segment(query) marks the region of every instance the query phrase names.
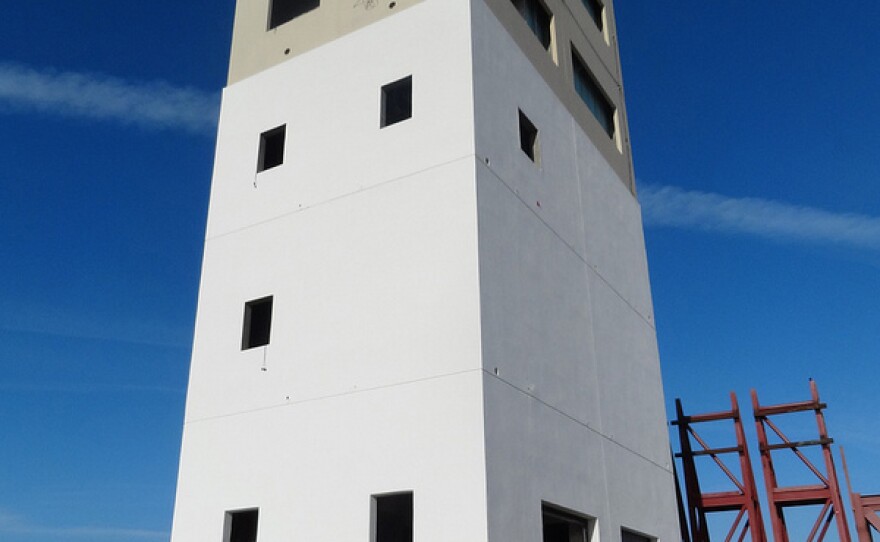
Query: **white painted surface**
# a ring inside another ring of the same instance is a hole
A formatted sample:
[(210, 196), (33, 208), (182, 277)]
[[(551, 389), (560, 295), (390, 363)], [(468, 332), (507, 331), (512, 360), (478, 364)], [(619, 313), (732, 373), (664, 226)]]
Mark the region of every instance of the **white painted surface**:
[[(473, 112), (468, 1), (426, 1), (226, 88), (221, 115), (188, 399), (172, 541), (221, 541), (224, 511), (254, 507), (260, 508), (259, 540), (369, 540), (370, 494), (414, 490), (415, 531), (418, 541), (486, 540), (486, 518), (478, 268), (473, 150)], [(274, 295), (271, 342), (266, 347), (240, 350), (244, 302), (267, 295)], [(413, 78), (413, 118), (380, 130), (380, 86), (410, 74)], [(287, 124), (284, 165), (255, 174), (260, 133)], [(430, 28), (446, 39), (424, 40), (424, 28)]]
[[(184, 433), (172, 542), (221, 541), (224, 511), (260, 507), (260, 540), (368, 541), (371, 494), (405, 490), (414, 491), (416, 541), (540, 541), (542, 500), (598, 518), (601, 542), (618, 542), (621, 526), (674, 542), (677, 533), (658, 359), (638, 202), (482, 0), (428, 0), (232, 85), (224, 92)], [(272, 342), (266, 347), (240, 351), (244, 302), (273, 294)], [(380, 86), (413, 75), (413, 118), (379, 129)], [(280, 167), (256, 174), (259, 133), (287, 124), (286, 158)], [(521, 108), (540, 130), (541, 166), (534, 165), (519, 149), (517, 110)]]
[[(621, 527), (669, 541), (677, 540), (678, 532), (658, 358), (639, 207), (637, 201), (482, 0), (473, 1), (473, 16), (476, 153), (489, 161), (477, 168), (477, 188), (485, 407), (489, 541), (540, 540), (540, 502), (549, 502), (598, 519), (600, 541), (619, 542)], [(542, 161), (536, 167), (518, 147), (517, 109), (521, 109), (539, 129)]]

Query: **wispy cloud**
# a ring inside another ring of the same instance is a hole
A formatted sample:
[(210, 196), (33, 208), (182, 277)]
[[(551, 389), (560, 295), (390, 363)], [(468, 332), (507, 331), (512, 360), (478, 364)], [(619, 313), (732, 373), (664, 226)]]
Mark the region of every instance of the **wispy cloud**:
[(57, 306), (34, 304), (24, 308), (0, 301), (0, 331), (26, 333), (65, 338), (114, 342), (188, 350), (191, 345), (191, 322), (167, 321), (134, 313), (103, 314)]
[(35, 537), (40, 540), (69, 540), (73, 539), (96, 540), (168, 540), (170, 536), (168, 532), (148, 530), (105, 527), (59, 527), (36, 525), (28, 522), (19, 516), (0, 510), (0, 534), (4, 533), (27, 537)]
[(106, 75), (58, 71), (50, 69), (36, 69), (18, 64), (0, 63), (0, 104), (15, 110), (35, 110), (54, 114), (118, 122), (156, 129), (178, 129), (196, 133), (211, 133), (216, 124), (219, 102), (219, 95), (187, 87), (177, 87), (161, 81), (147, 82), (134, 82)]
[(646, 225), (710, 230), (751, 235), (783, 241), (790, 240), (842, 245), (859, 248), (880, 249), (880, 218), (855, 213), (835, 213), (812, 207), (800, 206), (758, 198), (736, 198), (714, 193), (687, 191), (673, 186), (660, 186), (647, 184), (640, 188), (639, 193)]

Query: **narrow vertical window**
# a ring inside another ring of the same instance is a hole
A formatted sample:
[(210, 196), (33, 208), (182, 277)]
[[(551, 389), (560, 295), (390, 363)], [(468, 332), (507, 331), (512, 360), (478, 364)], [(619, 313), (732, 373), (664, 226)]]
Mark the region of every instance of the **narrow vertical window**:
[(609, 136), (613, 138), (615, 133), (615, 108), (587, 68), (585, 63), (576, 50), (572, 49), (572, 55), (574, 86), (577, 93)]
[(249, 510), (243, 510), (226, 512), (224, 531), (224, 542), (256, 542), (257, 538), (258, 516), (258, 509), (251, 509)]
[(603, 15), (604, 5), (598, 0), (581, 0), (584, 6), (599, 30), (603, 31)]
[(413, 492), (393, 494), (377, 495), (372, 496), (372, 508), (373, 524), (371, 542), (413, 542)]
[(269, 344), (270, 340), (270, 336), (272, 315), (273, 296), (263, 298), (247, 302), (245, 305), (242, 341), (242, 350), (245, 350)]
[(595, 520), (566, 511), (545, 503), (542, 506), (542, 520), (543, 542), (589, 542), (592, 536), (593, 526)]
[(552, 41), (552, 37), (551, 24), (552, 16), (541, 0), (512, 0), (513, 4), (545, 49), (550, 49)]
[(258, 172), (264, 171), (273, 168), (282, 164), (284, 160), (284, 155), (286, 131), (286, 124), (278, 127), (261, 134), (258, 161)]
[(320, 0), (270, 0), (270, 8), (268, 28), (271, 30), (307, 12), (318, 8), (320, 4)]
[(412, 75), (385, 85), (381, 89), (381, 112), (380, 127), (384, 128), (412, 117)]
[(523, 112), (519, 109), (519, 125), (520, 145), (523, 152), (536, 164), (540, 164), (540, 156), (539, 135), (538, 130)]

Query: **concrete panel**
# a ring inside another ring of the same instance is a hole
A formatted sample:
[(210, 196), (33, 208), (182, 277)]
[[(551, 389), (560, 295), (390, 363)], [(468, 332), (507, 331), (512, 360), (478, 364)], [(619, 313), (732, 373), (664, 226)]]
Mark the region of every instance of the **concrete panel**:
[[(458, 2), (426, 2), (401, 12), (228, 87), (225, 92), (221, 114), (208, 227), (209, 238), (367, 188), (473, 154), (473, 99), (468, 6)], [(413, 118), (380, 130), (380, 87), (409, 75), (413, 77)], [(288, 125), (284, 165), (260, 173), (256, 173), (260, 134), (282, 124)], [(421, 28), (432, 27), (445, 40), (424, 40)], [(374, 52), (381, 52), (381, 61), (372, 61)], [(419, 43), (418, 47), (399, 46), (403, 43)]]
[(590, 274), (590, 290), (592, 299), (594, 348), (598, 372), (603, 432), (613, 440), (660, 465), (667, 464), (669, 446), (659, 362), (654, 328), (637, 313), (596, 275)]
[(414, 492), (414, 538), (424, 542), (477, 541), (486, 539), (486, 519), (481, 374), (479, 370), (456, 375), (232, 416), (187, 424), (172, 541), (221, 541), (224, 511), (253, 507), (260, 507), (260, 540), (369, 540), (371, 494), (405, 490)]
[(520, 389), (559, 409), (583, 423), (598, 426), (600, 422), (595, 363), (592, 350), (592, 326), (586, 276), (587, 270), (582, 260), (565, 244), (495, 176), (481, 167), (478, 173), (478, 191), (483, 363), (485, 369)]
[[(609, 42), (600, 36), (579, 0), (545, 0), (546, 5), (554, 15), (552, 30), (554, 43), (549, 52), (542, 47), (509, 0), (473, 0), (474, 28), (479, 29), (474, 35), (475, 83), (479, 99), (481, 83), (498, 82), (502, 94), (516, 93), (528, 95), (520, 85), (530, 79), (534, 82), (540, 81), (555, 95), (557, 104), (565, 107), (571, 118), (594, 143), (625, 185), (631, 189), (634, 185), (629, 139), (613, 19), (610, 2), (606, 3)], [(616, 132), (614, 139), (608, 136), (574, 89), (571, 55), (572, 43), (577, 48), (597, 82), (617, 109)], [(476, 108), (479, 113), (486, 104), (480, 102)], [(524, 72), (521, 62), (529, 65), (528, 72)], [(515, 69), (507, 69), (510, 62), (517, 64)], [(478, 135), (478, 153), (483, 145)], [(482, 74), (491, 75), (484, 81), (480, 80)], [(487, 97), (494, 98), (495, 94), (487, 93)], [(525, 75), (524, 80), (515, 75)], [(515, 74), (513, 79), (505, 76)]]
[[(208, 241), (205, 255), (186, 419), (191, 420), (355, 391), (478, 368), (480, 364), (480, 336), (475, 194), (472, 159), (466, 159), (344, 198)], [(244, 302), (274, 294), (271, 344), (240, 351)]]
[(601, 533), (602, 542), (620, 542), (620, 528), (641, 533), (658, 540), (672, 542), (680, 540), (675, 502), (671, 497), (674, 493), (674, 481), (668, 459), (660, 466), (648, 461), (612, 442), (604, 441), (607, 474), (609, 479), (616, 482), (608, 485), (608, 496), (611, 528)]
[(609, 517), (606, 496), (606, 481), (601, 436), (563, 413), (512, 387), (489, 373), (485, 377), (485, 416), (489, 525), (489, 542), (541, 540), (541, 502), (547, 501), (598, 519), (602, 524)]
[(622, 186), (615, 174), (588, 139), (581, 134), (575, 133), (577, 167), (581, 184), (580, 193), (585, 225), (584, 232), (586, 259), (592, 269), (638, 312), (644, 318), (653, 325), (653, 310), (643, 232), (640, 206), (626, 187)]
[[(474, 25), (481, 30), (474, 33), (475, 77), (474, 82), (477, 155), (488, 162), (488, 168), (570, 246), (583, 256), (583, 220), (580, 207), (574, 144), (572, 137), (572, 118), (566, 107), (560, 102), (546, 82), (522, 53), (506, 30), (486, 7), (478, 0), (474, 5)], [(533, 163), (520, 148), (518, 110), (522, 110), (539, 131), (540, 164)]]

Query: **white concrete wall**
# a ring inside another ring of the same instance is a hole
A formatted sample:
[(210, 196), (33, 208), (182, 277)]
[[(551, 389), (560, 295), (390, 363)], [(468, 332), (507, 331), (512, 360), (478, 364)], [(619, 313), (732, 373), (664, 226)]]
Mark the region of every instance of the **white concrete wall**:
[[(221, 541), (225, 510), (260, 508), (259, 540), (369, 540), (370, 494), (414, 490), (416, 538), (421, 541), (486, 540), (486, 520), (479, 298), (469, 8), (467, 0), (434, 0), (421, 3), (228, 87), (224, 95), (212, 189), (172, 541)], [(268, 346), (240, 351), (244, 302), (268, 295), (275, 296), (271, 340)], [(409, 75), (413, 77), (413, 118), (380, 130), (380, 86)], [(287, 133), (284, 165), (256, 174), (260, 133), (286, 123)], [(425, 39), (426, 27), (444, 39)]]
[[(638, 202), (621, 179), (483, 0), (473, 0), (473, 16), (476, 153), (482, 160), (477, 172), (487, 474), (490, 541), (541, 540), (541, 501), (546, 501), (598, 519), (598, 538), (605, 542), (619, 541), (621, 527), (671, 542), (679, 537), (651, 300)], [(541, 164), (532, 163), (519, 147), (518, 108), (539, 128)]]
[[(212, 191), (172, 542), (221, 541), (225, 510), (260, 507), (260, 540), (368, 541), (371, 494), (414, 490), (416, 541), (540, 541), (542, 500), (598, 518), (598, 542), (618, 542), (621, 526), (670, 542), (678, 537), (650, 293), (638, 204), (619, 174), (584, 131), (483, 0), (426, 0), (229, 86), (224, 94)], [(272, 335), (269, 346), (240, 351), (244, 302), (274, 295)], [(409, 75), (413, 77), (413, 119), (380, 130), (380, 86)], [(284, 165), (256, 174), (260, 133), (287, 124)], [(541, 164), (533, 164), (519, 149), (517, 108), (540, 129)]]

